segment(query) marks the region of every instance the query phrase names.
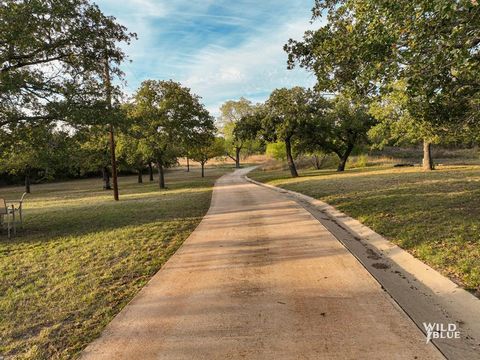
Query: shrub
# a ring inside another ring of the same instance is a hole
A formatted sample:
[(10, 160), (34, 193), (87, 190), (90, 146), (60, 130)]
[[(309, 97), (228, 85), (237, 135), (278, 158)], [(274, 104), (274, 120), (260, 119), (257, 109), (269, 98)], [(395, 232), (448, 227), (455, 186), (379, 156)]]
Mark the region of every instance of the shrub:
[(286, 151), (285, 144), (281, 142), (277, 142), (275, 143), (271, 143), (267, 144), (266, 151), (266, 155), (272, 157), (273, 159), (280, 160), (286, 160)]

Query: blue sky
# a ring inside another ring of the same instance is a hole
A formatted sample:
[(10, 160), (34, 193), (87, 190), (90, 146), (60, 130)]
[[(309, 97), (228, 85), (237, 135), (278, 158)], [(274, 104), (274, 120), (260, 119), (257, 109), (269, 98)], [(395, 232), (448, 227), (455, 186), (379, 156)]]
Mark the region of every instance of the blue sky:
[(123, 66), (126, 76), (128, 93), (133, 93), (143, 79), (173, 79), (191, 88), (194, 92), (202, 97), (204, 103), (213, 114), (218, 114), (218, 108), (226, 100), (245, 97), (253, 101), (264, 101), (272, 90), (279, 87), (312, 86), (314, 82), (314, 77), (302, 69), (286, 70), (286, 55), (282, 48), (289, 38), (300, 39), (304, 31), (313, 26), (309, 22), (313, 0), (240, 0), (236, 1), (214, 0), (195, 1), (181, 0), (98, 0), (96, 2), (105, 14), (114, 16), (131, 31), (137, 33), (139, 39), (125, 49), (132, 62)]

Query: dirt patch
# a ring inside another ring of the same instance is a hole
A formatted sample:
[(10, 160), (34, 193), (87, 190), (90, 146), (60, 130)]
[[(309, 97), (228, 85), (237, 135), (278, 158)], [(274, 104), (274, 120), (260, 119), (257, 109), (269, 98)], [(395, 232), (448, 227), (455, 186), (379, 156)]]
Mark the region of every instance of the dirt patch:
[(367, 248), (366, 252), (368, 256), (366, 256), (370, 259), (376, 260), (380, 260), (381, 258), (381, 257), (378, 253), (373, 250), (369, 248)]
[(390, 265), (383, 263), (373, 263), (372, 266), (373, 267), (377, 269), (389, 269), (390, 267)]

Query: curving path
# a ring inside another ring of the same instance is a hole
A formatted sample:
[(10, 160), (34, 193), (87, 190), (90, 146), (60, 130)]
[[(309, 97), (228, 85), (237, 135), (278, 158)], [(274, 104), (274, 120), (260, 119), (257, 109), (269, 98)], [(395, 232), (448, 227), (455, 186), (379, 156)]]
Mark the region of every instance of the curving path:
[(133, 300), (107, 327), (100, 338), (87, 347), (82, 356), (86, 359), (369, 359), (440, 359), (444, 357), (430, 344), (426, 346), (424, 335), (362, 266), (312, 215), (295, 202), (274, 191), (247, 182), (243, 177), (250, 169), (242, 169), (221, 178), (215, 186), (210, 211), (180, 249)]

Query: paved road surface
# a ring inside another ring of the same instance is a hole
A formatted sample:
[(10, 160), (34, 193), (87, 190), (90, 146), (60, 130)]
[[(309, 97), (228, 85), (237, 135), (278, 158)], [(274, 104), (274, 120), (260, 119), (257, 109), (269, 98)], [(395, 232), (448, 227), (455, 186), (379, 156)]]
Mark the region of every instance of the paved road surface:
[(83, 354), (84, 359), (361, 359), (439, 359), (443, 358), (433, 345), (426, 345), (424, 335), (382, 289), (372, 277), (346, 249), (315, 219), (295, 202), (274, 191), (247, 182), (241, 177), (248, 170), (240, 170), (221, 178), (215, 187), (211, 207), (206, 217), (181, 248), (138, 295), (108, 326), (101, 337), (87, 348)]

